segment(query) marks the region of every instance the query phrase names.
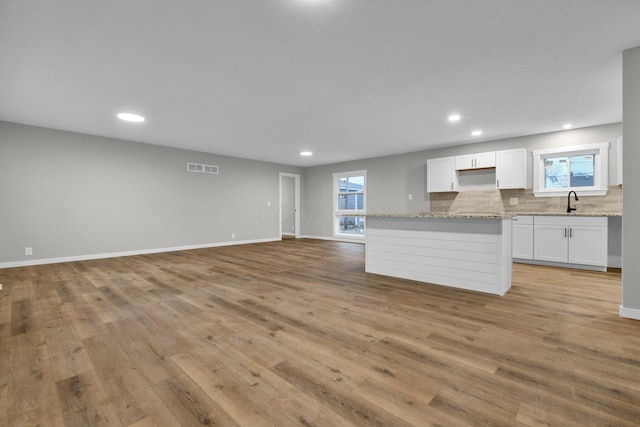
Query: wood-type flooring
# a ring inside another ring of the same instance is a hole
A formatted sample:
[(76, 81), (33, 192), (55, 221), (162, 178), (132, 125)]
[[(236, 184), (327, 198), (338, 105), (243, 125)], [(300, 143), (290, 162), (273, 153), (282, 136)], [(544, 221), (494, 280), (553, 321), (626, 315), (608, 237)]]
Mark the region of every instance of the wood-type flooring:
[(364, 273), (364, 245), (304, 239), (277, 242), (7, 269), (0, 270), (0, 426), (304, 426), (636, 426), (640, 424), (640, 322), (618, 317), (621, 275), (515, 264), (512, 289), (502, 297)]

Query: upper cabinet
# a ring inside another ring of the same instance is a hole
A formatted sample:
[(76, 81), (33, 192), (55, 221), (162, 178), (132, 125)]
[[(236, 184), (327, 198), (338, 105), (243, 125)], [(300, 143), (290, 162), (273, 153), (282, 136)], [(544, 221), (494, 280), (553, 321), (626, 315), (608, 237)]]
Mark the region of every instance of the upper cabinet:
[(496, 152), (496, 189), (511, 189), (526, 188), (526, 149), (522, 148), (506, 150)]
[(492, 168), (496, 167), (496, 152), (489, 152), (485, 153), (482, 153), (458, 156), (455, 157), (454, 163), (456, 171), (466, 170)]
[(458, 191), (457, 177), (454, 170), (454, 157), (446, 157), (427, 160), (427, 192), (445, 192)]
[(427, 192), (442, 192), (496, 189), (514, 189), (526, 187), (526, 150), (522, 148), (441, 158), (427, 160)]

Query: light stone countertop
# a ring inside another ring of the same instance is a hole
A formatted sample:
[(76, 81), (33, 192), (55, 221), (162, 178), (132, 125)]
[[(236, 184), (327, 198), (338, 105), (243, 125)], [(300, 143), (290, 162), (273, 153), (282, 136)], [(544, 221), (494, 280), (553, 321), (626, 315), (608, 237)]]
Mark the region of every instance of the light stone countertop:
[(480, 213), (482, 212), (474, 213), (459, 213), (437, 212), (429, 213), (431, 212), (426, 212), (422, 213), (407, 213), (385, 214), (366, 214), (366, 218), (424, 218), (457, 219), (482, 218), (487, 219), (505, 219), (512, 218), (518, 214), (510, 213)]
[(514, 215), (529, 216), (571, 216), (594, 217), (619, 217), (623, 215), (620, 213), (588, 213), (574, 212), (570, 213), (562, 212), (519, 212)]
[(542, 216), (568, 216), (591, 217), (610, 217), (621, 216), (621, 213), (571, 213), (571, 214), (559, 212), (521, 212), (511, 213), (489, 212), (424, 212), (420, 213), (386, 213), (366, 214), (365, 217), (372, 218), (435, 218), (468, 219), (473, 218), (496, 219), (505, 219), (512, 218), (519, 215)]

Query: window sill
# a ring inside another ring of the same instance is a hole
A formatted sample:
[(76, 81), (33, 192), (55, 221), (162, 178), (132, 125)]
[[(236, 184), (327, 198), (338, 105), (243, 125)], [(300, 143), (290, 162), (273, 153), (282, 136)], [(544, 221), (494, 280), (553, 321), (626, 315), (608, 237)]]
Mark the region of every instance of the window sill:
[(579, 197), (599, 196), (603, 196), (607, 195), (608, 189), (600, 190), (590, 190), (568, 189), (563, 189), (559, 191), (534, 191), (533, 193), (535, 197), (563, 197), (567, 195), (571, 191), (576, 191)]
[(344, 234), (334, 234), (333, 237), (337, 239), (355, 241), (362, 241), (366, 240), (364, 235)]

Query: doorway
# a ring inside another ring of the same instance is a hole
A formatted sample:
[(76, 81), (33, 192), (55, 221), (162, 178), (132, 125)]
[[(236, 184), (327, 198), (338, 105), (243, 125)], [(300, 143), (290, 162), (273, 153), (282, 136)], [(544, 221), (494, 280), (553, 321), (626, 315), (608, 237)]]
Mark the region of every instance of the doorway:
[(280, 234), (281, 238), (300, 238), (300, 175), (280, 172), (279, 199), (279, 212)]

